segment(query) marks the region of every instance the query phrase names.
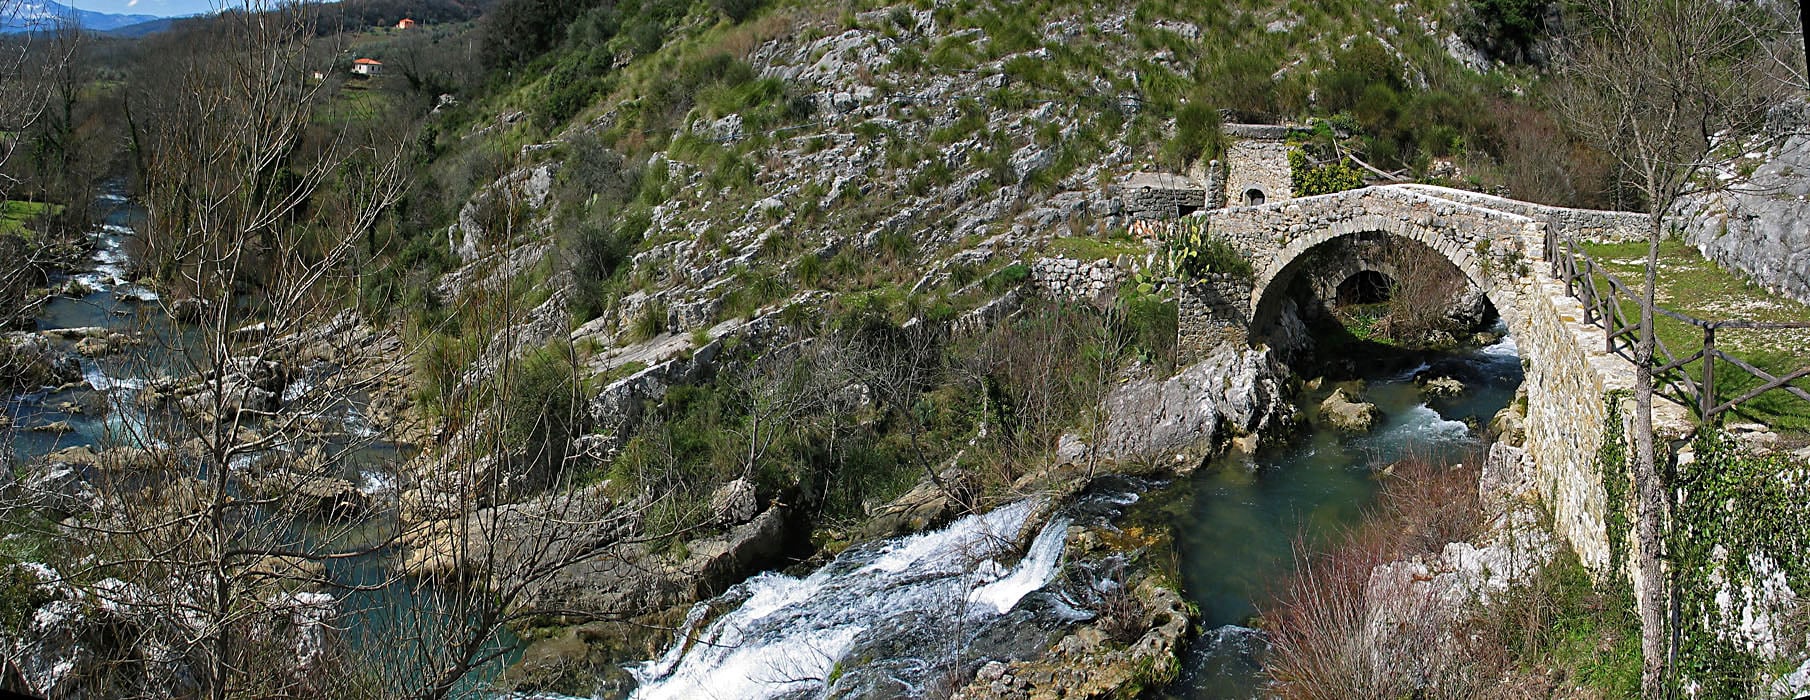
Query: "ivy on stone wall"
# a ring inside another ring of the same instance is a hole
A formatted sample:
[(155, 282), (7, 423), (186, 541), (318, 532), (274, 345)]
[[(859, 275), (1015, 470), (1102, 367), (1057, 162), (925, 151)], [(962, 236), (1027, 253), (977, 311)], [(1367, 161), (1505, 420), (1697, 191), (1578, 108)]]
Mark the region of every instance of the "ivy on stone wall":
[[(1760, 677), (1770, 659), (1762, 659), (1729, 633), (1751, 623), (1744, 619), (1742, 586), (1780, 572), (1799, 589), (1810, 583), (1810, 468), (1784, 455), (1758, 456), (1743, 452), (1722, 432), (1705, 427), (1694, 444), (1695, 460), (1678, 472), (1677, 501), (1666, 547), (1671, 556), (1679, 627), (1678, 682), (1698, 686), (1698, 697), (1754, 697), (1768, 679)], [(1774, 620), (1779, 643), (1776, 654), (1793, 663), (1806, 652), (1802, 620)], [(1732, 603), (1731, 615), (1725, 617), (1718, 596)], [(1756, 567), (1777, 567), (1756, 572)]]
[(1289, 153), (1291, 188), (1294, 196), (1301, 197), (1327, 194), (1364, 187), (1364, 178), (1362, 172), (1340, 161), (1317, 165), (1311, 164), (1305, 152), (1296, 148)]

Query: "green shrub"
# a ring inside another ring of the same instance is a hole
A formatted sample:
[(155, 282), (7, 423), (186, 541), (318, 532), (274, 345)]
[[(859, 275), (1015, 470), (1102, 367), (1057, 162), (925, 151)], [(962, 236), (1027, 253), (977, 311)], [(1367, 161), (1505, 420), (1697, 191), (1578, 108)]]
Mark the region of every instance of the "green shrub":
[(542, 97), (535, 106), (538, 119), (544, 129), (553, 129), (566, 122), (590, 105), (594, 99), (602, 90), (602, 84), (596, 77), (608, 64), (600, 65), (589, 51), (572, 51), (564, 56), (548, 75), (542, 87)]
[(1158, 295), (1130, 293), (1121, 296), (1122, 326), (1134, 350), (1145, 361), (1154, 363), (1163, 368), (1173, 368), (1176, 361), (1176, 346), (1178, 335), (1178, 307), (1175, 301), (1165, 300)]
[(1200, 279), (1209, 274), (1229, 274), (1246, 278), (1253, 274), (1252, 265), (1233, 244), (1207, 230), (1205, 220), (1197, 217), (1185, 217), (1177, 221), (1165, 244), (1170, 267), (1179, 275), (1192, 279)]
[(739, 23), (749, 18), (760, 7), (760, 0), (711, 0), (711, 6), (732, 22)]
[(1336, 162), (1315, 166), (1310, 164), (1304, 152), (1297, 149), (1289, 153), (1291, 188), (1294, 195), (1300, 197), (1328, 194), (1363, 187), (1365, 183), (1362, 172), (1342, 162)]
[(511, 69), (525, 64), (558, 45), (567, 35), (569, 26), (585, 11), (597, 4), (597, 0), (503, 0), (485, 13), (479, 59), (489, 69)]
[(505, 389), (497, 396), (503, 403), (503, 443), (521, 451), (510, 456), (521, 460), (517, 465), (517, 472), (544, 479), (554, 476), (567, 457), (571, 439), (582, 433), (584, 412), (572, 356), (565, 347), (550, 345), (530, 353), (503, 371)]
[(413, 356), (416, 395), (425, 406), (442, 414), (449, 413), (457, 399), (456, 395), (461, 377), (469, 362), (468, 354), (457, 339), (436, 333), (428, 336), (422, 344), (423, 350)]
[(1219, 111), (1200, 101), (1190, 101), (1180, 107), (1176, 115), (1175, 135), (1164, 147), (1164, 159), (1172, 167), (1179, 170), (1200, 159), (1217, 157), (1222, 149), (1221, 125)]
[(1002, 268), (988, 277), (983, 283), (983, 288), (992, 293), (998, 294), (1019, 285), (1029, 278), (1031, 270), (1028, 266), (1020, 262), (1014, 262)]
[(1469, 44), (1483, 49), (1492, 57), (1510, 63), (1528, 63), (1532, 58), (1532, 49), (1546, 30), (1545, 19), (1552, 4), (1552, 0), (1469, 0), (1468, 11), (1459, 24), (1459, 33)]
[(569, 239), (562, 244), (566, 249), (573, 278), (572, 310), (576, 318), (586, 320), (597, 317), (605, 310), (604, 287), (629, 260), (634, 248), (640, 241), (640, 232), (631, 232), (594, 221), (575, 229)]

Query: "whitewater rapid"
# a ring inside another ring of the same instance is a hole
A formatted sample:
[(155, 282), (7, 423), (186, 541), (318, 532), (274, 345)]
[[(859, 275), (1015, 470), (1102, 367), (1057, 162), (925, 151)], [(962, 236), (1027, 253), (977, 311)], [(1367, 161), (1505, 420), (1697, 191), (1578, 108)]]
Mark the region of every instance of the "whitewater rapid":
[(985, 514), (963, 517), (944, 529), (853, 548), (803, 579), (770, 572), (743, 582), (724, 597), (740, 603), (699, 631), (710, 604), (695, 606), (673, 645), (658, 659), (630, 668), (640, 685), (631, 697), (642, 700), (740, 698), (752, 700), (817, 694), (850, 679), (847, 664), (856, 648), (902, 633), (913, 635), (915, 657), (893, 667), (886, 679), (908, 694), (939, 664), (939, 655), (965, 644), (964, 635), (1013, 610), (1028, 594), (1048, 586), (1059, 572), (1069, 520), (1058, 516), (1045, 524), (1016, 563), (1006, 564), (1017, 553), (1021, 533), (1040, 504), (1028, 500), (1012, 503)]

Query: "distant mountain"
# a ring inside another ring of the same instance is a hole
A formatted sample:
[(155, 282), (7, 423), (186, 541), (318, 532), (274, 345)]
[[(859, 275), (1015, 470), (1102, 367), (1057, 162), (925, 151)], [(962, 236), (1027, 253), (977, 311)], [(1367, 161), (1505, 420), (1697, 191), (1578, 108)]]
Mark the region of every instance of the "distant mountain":
[(150, 21), (133, 24), (115, 29), (102, 31), (102, 33), (115, 37), (128, 38), (139, 38), (170, 29), (175, 23), (189, 18), (166, 17), (164, 18), (157, 18)]
[(105, 32), (161, 19), (152, 15), (131, 15), (103, 13), (77, 9), (48, 0), (23, 0), (18, 3), (14, 12), (0, 20), (0, 33), (11, 33), (52, 30), (61, 21), (72, 20), (83, 29), (100, 32)]

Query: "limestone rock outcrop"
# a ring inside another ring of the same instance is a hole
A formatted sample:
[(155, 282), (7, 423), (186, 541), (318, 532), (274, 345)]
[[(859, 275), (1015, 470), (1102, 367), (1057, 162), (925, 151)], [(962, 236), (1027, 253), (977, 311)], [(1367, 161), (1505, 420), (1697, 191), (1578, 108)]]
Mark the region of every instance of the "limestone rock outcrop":
[(1742, 272), (1772, 291), (1810, 304), (1810, 181), (1803, 174), (1810, 171), (1810, 136), (1801, 133), (1810, 105), (1795, 102), (1776, 109), (1773, 116), (1778, 133), (1794, 133), (1760, 162), (1740, 186), (1687, 199), (1678, 219), (1686, 224), (1685, 239), (1708, 258), (1725, 267)]
[(1206, 359), (1165, 380), (1135, 380), (1116, 388), (1103, 402), (1108, 418), (1096, 447), (1098, 457), (1113, 460), (1141, 460), (1172, 459), (1186, 471), (1237, 437), (1262, 434), (1280, 424), (1289, 411), (1281, 378), (1286, 376), (1269, 349), (1253, 350), (1227, 344), (1213, 351)]

